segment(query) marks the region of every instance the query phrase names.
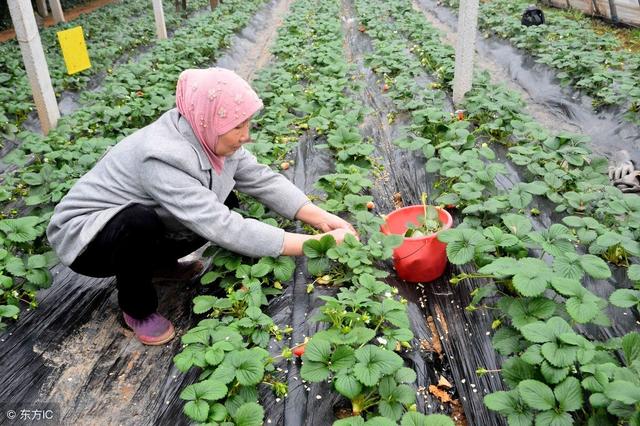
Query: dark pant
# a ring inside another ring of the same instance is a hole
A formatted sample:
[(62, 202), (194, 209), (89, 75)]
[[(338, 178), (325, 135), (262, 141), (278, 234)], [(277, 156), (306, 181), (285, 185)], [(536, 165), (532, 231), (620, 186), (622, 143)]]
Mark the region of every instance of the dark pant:
[[(164, 225), (152, 207), (134, 204), (124, 209), (111, 219), (89, 244), (86, 249), (71, 265), (71, 269), (80, 274), (95, 277), (116, 276), (119, 306), (125, 312), (135, 318), (144, 318), (157, 310), (158, 302), (157, 294), (152, 282), (153, 270), (173, 266), (178, 259), (194, 251), (206, 243), (204, 238), (198, 237), (192, 240), (175, 240), (167, 237)], [(233, 192), (224, 203), (231, 208), (237, 206), (238, 202)]]

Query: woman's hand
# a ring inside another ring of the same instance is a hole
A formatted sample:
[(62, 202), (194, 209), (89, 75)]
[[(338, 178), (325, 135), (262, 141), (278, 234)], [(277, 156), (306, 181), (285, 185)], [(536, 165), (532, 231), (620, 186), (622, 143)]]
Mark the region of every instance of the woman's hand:
[(337, 244), (341, 244), (344, 240), (347, 234), (353, 235), (356, 239), (360, 239), (355, 231), (356, 230), (341, 228), (339, 228), (325, 233), (328, 235), (331, 235), (336, 240)]
[(354, 230), (342, 228), (338, 228), (322, 234), (313, 235), (309, 235), (285, 232), (285, 235), (283, 245), (282, 255), (287, 256), (301, 256), (303, 253), (303, 248), (304, 242), (313, 239), (317, 240), (326, 235), (331, 235), (339, 245), (343, 242), (346, 235), (349, 234), (353, 235), (358, 238), (357, 234)]
[(286, 232), (284, 240), (282, 255), (291, 256), (299, 256), (303, 254), (303, 246), (304, 242), (310, 239), (319, 239), (326, 235), (332, 235), (338, 244), (343, 242), (346, 235), (349, 234), (359, 238), (357, 233), (353, 226), (343, 219), (324, 210), (316, 206), (312, 202), (303, 206), (296, 215), (296, 218), (324, 232), (323, 234), (311, 235), (306, 235)]
[(343, 219), (320, 208), (312, 203), (310, 203), (303, 206), (296, 215), (296, 218), (326, 233), (334, 230), (341, 229), (350, 230), (354, 235), (358, 235), (351, 224)]
[(311, 225), (324, 232), (329, 232), (335, 230), (343, 229), (351, 231), (355, 236), (356, 232), (350, 223), (343, 219), (337, 216), (332, 214), (325, 211), (324, 217), (320, 220), (322, 221)]

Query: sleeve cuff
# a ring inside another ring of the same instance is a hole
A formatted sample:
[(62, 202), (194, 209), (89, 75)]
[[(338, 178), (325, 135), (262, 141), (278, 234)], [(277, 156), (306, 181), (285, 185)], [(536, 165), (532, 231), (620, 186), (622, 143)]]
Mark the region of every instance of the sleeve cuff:
[(299, 210), (305, 205), (311, 203), (308, 197), (300, 190), (295, 186), (295, 190), (290, 193), (288, 198), (288, 202), (278, 208), (279, 212), (285, 218), (293, 220), (296, 216)]
[[(247, 235), (245, 236), (251, 241), (246, 247), (246, 252), (240, 254), (256, 257), (277, 257), (281, 255), (283, 251), (285, 231), (281, 229), (253, 219), (245, 219)], [(244, 251), (236, 249), (239, 252)]]

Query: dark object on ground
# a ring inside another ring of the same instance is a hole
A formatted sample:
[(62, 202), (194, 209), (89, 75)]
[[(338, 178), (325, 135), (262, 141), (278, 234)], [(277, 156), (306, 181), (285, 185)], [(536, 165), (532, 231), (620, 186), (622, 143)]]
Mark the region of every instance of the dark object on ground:
[(176, 12), (180, 12), (180, 10), (182, 10), (186, 12), (187, 8), (187, 1), (185, 0), (176, 0), (174, 1)]
[(531, 4), (524, 12), (521, 20), (521, 24), (528, 27), (531, 26), (536, 26), (544, 24), (545, 20), (543, 11), (537, 7)]

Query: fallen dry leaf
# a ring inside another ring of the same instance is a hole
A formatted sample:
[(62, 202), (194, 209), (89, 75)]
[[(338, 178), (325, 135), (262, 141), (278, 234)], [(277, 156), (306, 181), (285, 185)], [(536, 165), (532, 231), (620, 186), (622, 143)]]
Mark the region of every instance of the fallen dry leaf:
[(466, 418), (464, 414), (464, 411), (461, 404), (459, 400), (454, 400), (450, 403), (453, 409), (451, 416), (456, 426), (466, 426), (467, 424)]
[(429, 328), (432, 334), (432, 340), (430, 343), (431, 351), (437, 353), (441, 359), (443, 355), (442, 353), (443, 349), (440, 340), (440, 336), (436, 325), (434, 320), (432, 316), (428, 316), (427, 321)]
[(451, 384), (445, 377), (441, 376), (440, 377), (437, 386), (439, 387), (452, 388), (452, 386)]
[(400, 192), (396, 192), (393, 196), (393, 203), (395, 208), (398, 209), (404, 207), (404, 203), (402, 198), (402, 194)]
[(437, 386), (433, 385), (429, 385), (428, 389), (430, 393), (439, 399), (442, 403), (446, 403), (452, 401), (451, 397), (447, 392), (440, 389)]
[(423, 339), (419, 341), (421, 349), (428, 352), (433, 352), (434, 350), (432, 346), (426, 339)]
[(447, 322), (446, 321), (445, 316), (440, 306), (436, 305), (435, 304), (436, 315), (438, 320), (441, 324), (444, 332), (444, 336), (446, 340), (449, 334)]

